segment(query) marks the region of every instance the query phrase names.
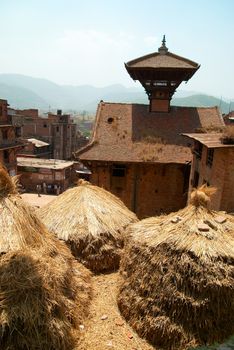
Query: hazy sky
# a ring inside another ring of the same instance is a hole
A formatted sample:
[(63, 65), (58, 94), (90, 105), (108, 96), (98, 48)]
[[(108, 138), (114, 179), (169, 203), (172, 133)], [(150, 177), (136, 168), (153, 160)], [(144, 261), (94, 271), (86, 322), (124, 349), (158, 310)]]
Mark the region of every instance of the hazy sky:
[(201, 64), (200, 68), (189, 82), (181, 85), (180, 89), (185, 90), (200, 91), (220, 97), (234, 98), (234, 0), (56, 0), (0, 0), (0, 11), (1, 15), (0, 26), (0, 73), (16, 73), (49, 79), (57, 83), (77, 85), (90, 84), (98, 87), (118, 83), (128, 86), (138, 86), (131, 80), (124, 67), (124, 62), (158, 50), (163, 34), (166, 34), (167, 46), (171, 52), (191, 59)]

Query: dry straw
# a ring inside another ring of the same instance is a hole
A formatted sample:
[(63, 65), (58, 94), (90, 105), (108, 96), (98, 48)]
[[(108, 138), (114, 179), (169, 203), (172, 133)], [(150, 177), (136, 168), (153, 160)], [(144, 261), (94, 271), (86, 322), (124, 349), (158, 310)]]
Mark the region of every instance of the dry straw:
[(190, 204), (184, 209), (166, 216), (146, 219), (129, 227), (128, 234), (129, 238), (121, 266), (123, 280), (118, 299), (119, 308), (132, 327), (143, 337), (147, 338), (153, 344), (166, 349), (185, 349), (200, 344), (210, 344), (216, 341), (221, 341), (230, 335), (234, 333), (234, 224), (233, 217), (221, 212), (210, 211), (207, 207), (213, 190), (204, 186), (192, 193)]
[(17, 193), (16, 185), (11, 179), (4, 169), (0, 168), (0, 338), (1, 350), (43, 350), (69, 350), (74, 348), (79, 334), (78, 329), (86, 314), (90, 296), (90, 273), (81, 265), (76, 262), (65, 245), (50, 234), (47, 231), (29, 207), (25, 204)]
[(77, 186), (68, 190), (44, 207), (39, 210), (38, 213), (49, 230), (55, 233), (59, 239), (64, 240), (70, 247), (75, 257), (87, 267), (95, 272), (110, 271), (118, 268), (123, 245), (124, 235), (124, 230), (129, 224), (137, 221), (136, 217), (118, 198), (102, 188), (92, 185), (84, 180), (80, 180)]

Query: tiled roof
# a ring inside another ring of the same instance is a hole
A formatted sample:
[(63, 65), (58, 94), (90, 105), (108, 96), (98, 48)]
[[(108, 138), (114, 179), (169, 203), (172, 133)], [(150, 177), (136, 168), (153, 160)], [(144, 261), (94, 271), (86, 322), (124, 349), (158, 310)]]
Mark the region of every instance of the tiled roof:
[(177, 163), (184, 163), (192, 159), (191, 152), (188, 146), (188, 140), (180, 134), (187, 133), (195, 132), (197, 128), (215, 126), (223, 126), (224, 124), (217, 107), (204, 108), (186, 107), (171, 107), (170, 113), (156, 113), (148, 111), (148, 105), (136, 104), (106, 103), (101, 101), (98, 108), (95, 125), (91, 142), (85, 147), (76, 153), (76, 157), (81, 160), (93, 160), (123, 162), (144, 162)]
[(126, 67), (139, 68), (175, 68), (192, 69), (200, 67), (197, 63), (190, 60), (186, 58), (176, 55), (172, 53), (168, 52), (164, 54), (160, 54), (159, 52), (155, 52), (138, 58), (133, 60), (126, 63)]

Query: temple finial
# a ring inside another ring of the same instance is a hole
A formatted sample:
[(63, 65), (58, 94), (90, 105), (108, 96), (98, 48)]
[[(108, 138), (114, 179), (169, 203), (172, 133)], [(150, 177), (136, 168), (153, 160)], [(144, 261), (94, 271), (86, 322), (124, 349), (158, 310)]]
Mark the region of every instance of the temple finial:
[(161, 46), (158, 50), (159, 53), (164, 54), (168, 52), (168, 48), (166, 46), (166, 39), (164, 34), (163, 36), (162, 45)]

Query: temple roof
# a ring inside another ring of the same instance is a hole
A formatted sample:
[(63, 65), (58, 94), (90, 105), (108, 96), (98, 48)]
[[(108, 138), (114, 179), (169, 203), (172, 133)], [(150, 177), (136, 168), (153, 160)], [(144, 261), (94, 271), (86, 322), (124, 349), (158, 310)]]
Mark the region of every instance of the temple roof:
[[(166, 40), (164, 35), (161, 46), (158, 51), (138, 58), (130, 61), (125, 64), (125, 66), (132, 79), (136, 80), (140, 80), (151, 77), (153, 79), (157, 78), (162, 79), (162, 78), (167, 79), (168, 77), (168, 71), (170, 74), (175, 73), (170, 77), (175, 78), (179, 78), (180, 81), (185, 80), (185, 81), (189, 80), (199, 67), (199, 64), (186, 58), (177, 55), (168, 51), (168, 49), (166, 46)], [(144, 71), (145, 72), (144, 76), (140, 72)], [(155, 73), (152, 75), (153, 71)], [(177, 72), (177, 75), (174, 74)], [(158, 73), (161, 72), (161, 74)]]
[(199, 68), (199, 64), (186, 58), (177, 55), (168, 51), (166, 44), (165, 35), (163, 38), (162, 44), (158, 51), (138, 58), (125, 63), (125, 67), (132, 79), (136, 81), (137, 80), (141, 83), (145, 90), (151, 101), (152, 95), (155, 91), (163, 90), (169, 92), (168, 98), (170, 99), (178, 86), (180, 85), (182, 81), (188, 81)]
[(89, 160), (119, 162), (168, 163), (179, 163), (183, 164), (192, 160), (192, 156), (187, 139), (180, 135), (183, 133), (193, 133), (199, 128), (206, 128), (212, 126), (223, 126), (224, 124), (218, 108), (216, 107), (203, 108), (189, 107), (171, 107), (170, 113), (159, 113), (149, 112), (148, 106), (140, 104), (110, 103), (100, 102), (98, 107), (94, 129), (92, 138), (89, 144), (75, 154), (80, 161)]
[(163, 68), (190, 69), (197, 69), (199, 68), (199, 64), (188, 59), (169, 52), (164, 53), (166, 54), (162, 54), (159, 52), (155, 52), (150, 54), (149, 54), (133, 60), (128, 62), (125, 65), (127, 69), (128, 67), (135, 68), (148, 68), (159, 69)]

